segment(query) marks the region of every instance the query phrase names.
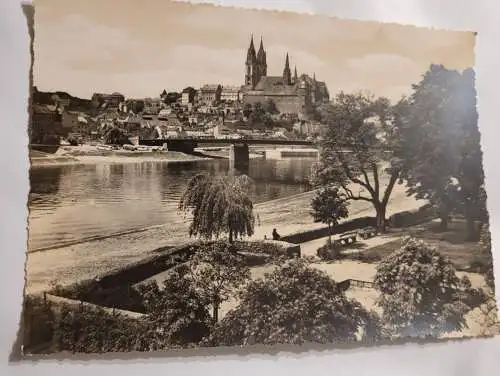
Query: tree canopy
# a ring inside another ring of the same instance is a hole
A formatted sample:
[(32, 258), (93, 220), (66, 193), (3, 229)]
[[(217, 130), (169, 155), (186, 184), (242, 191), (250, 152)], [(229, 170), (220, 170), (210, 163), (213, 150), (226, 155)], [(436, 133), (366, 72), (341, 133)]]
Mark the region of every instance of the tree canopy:
[(148, 322), (155, 330), (151, 330), (151, 335), (159, 342), (163, 341), (171, 345), (185, 345), (197, 343), (208, 334), (211, 326), (211, 319), (207, 307), (207, 303), (203, 296), (196, 289), (189, 276), (189, 266), (181, 264), (169, 272), (161, 288), (155, 281), (139, 287), (148, 316)]
[(400, 106), (391, 106), (388, 100), (384, 98), (375, 98), (362, 94), (350, 94), (340, 93), (334, 99), (332, 103), (321, 108), (321, 119), (326, 126), (320, 146), (320, 160), (313, 178), (313, 183), (317, 186), (335, 186), (345, 194), (347, 200), (360, 200), (370, 202), (376, 210), (377, 226), (380, 231), (385, 231), (385, 217), (387, 204), (394, 187), (400, 176), (400, 161), (394, 155), (395, 140), (397, 136), (397, 125), (400, 121)]
[(233, 242), (234, 238), (253, 235), (255, 219), (253, 212), (253, 204), (249, 196), (249, 190), (251, 186), (251, 181), (245, 174), (236, 177), (226, 176), (212, 176), (200, 174), (191, 179), (180, 200), (179, 209), (191, 213), (193, 217), (189, 230), (190, 236), (197, 236), (207, 239), (217, 238), (223, 234), (228, 234), (228, 242)]
[(337, 225), (341, 219), (348, 217), (348, 203), (344, 194), (340, 192), (337, 187), (326, 187), (318, 190), (311, 203), (312, 208), (312, 212), (311, 214), (316, 222), (321, 222), (327, 224), (330, 230), (330, 239), (331, 237), (332, 228)]
[(447, 69), (440, 65), (432, 65), (419, 83), (413, 86), (413, 93), (407, 101), (405, 121), (401, 122), (399, 129), (399, 149), (403, 162), (402, 177), (406, 180), (409, 194), (413, 194), (420, 198), (428, 199), (438, 210), (441, 220), (442, 230), (446, 229), (449, 215), (453, 213), (464, 214), (468, 222), (469, 238), (477, 238), (477, 232), (473, 221), (484, 221), (487, 216), (485, 203), (486, 199), (480, 142), (480, 136), (477, 124), (476, 95), (474, 84), (474, 72), (469, 69), (462, 73)]
[(400, 249), (394, 252), (382, 260), (377, 267), (377, 271), (374, 281), (376, 288), (381, 293), (377, 303), (383, 310), (382, 321), (401, 336), (438, 336), (443, 333), (464, 329), (466, 325), (464, 315), (472, 308), (467, 305), (467, 301), (475, 294), (467, 278), (459, 279), (451, 262), (446, 259), (435, 249), (423, 242), (412, 238), (405, 238)]
[(125, 131), (117, 127), (113, 127), (106, 132), (104, 136), (104, 140), (106, 144), (111, 145), (118, 145), (131, 144), (131, 143), (126, 134)]
[(346, 297), (334, 280), (320, 270), (311, 267), (301, 258), (283, 264), (265, 278), (252, 281), (241, 294), (239, 305), (228, 313), (214, 328), (206, 344), (212, 346), (233, 346), (259, 344), (271, 345), (280, 344), (327, 343), (356, 341), (360, 329), (365, 329), (366, 336), (377, 336), (371, 329), (377, 328), (373, 323), (373, 315), (365, 310), (359, 303)]
[(192, 260), (192, 266), (190, 272), (190, 277), (194, 287), (209, 305), (211, 305), (213, 314), (212, 317), (214, 322), (218, 321), (220, 304), (227, 300), (233, 295), (237, 293), (239, 288), (250, 278), (250, 271), (245, 262), (243, 256), (239, 255), (234, 246), (223, 242), (215, 242), (201, 246), (195, 254)]

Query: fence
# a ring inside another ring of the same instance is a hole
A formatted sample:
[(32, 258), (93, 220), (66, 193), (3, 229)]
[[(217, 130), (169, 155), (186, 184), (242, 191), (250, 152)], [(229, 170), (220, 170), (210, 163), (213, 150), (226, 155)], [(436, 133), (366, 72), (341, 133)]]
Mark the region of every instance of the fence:
[(347, 279), (338, 283), (339, 288), (343, 291), (345, 291), (352, 287), (367, 288), (371, 288), (371, 289), (375, 288), (375, 286), (373, 282), (360, 280), (352, 279)]

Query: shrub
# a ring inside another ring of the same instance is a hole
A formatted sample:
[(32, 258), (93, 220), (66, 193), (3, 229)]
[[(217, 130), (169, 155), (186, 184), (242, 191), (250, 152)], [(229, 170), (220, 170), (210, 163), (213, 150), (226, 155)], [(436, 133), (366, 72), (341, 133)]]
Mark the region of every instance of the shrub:
[(23, 339), (22, 344), (24, 348), (28, 352), (35, 347), (52, 342), (55, 319), (55, 316), (49, 304), (47, 304), (41, 297), (26, 296), (24, 300), (23, 309), (23, 314), (22, 329)]
[(463, 329), (466, 325), (464, 316), (471, 308), (469, 304), (478, 291), (471, 289), (468, 279), (459, 279), (451, 262), (443, 257), (439, 252), (423, 242), (410, 238), (405, 238), (401, 248), (383, 259), (378, 266), (374, 282), (381, 295), (377, 303), (383, 310), (383, 321), (394, 329), (397, 334), (404, 336), (431, 336), (436, 337), (444, 333)]
[(154, 337), (154, 329), (147, 321), (129, 318), (117, 313), (111, 314), (99, 309), (82, 304), (77, 310), (65, 305), (61, 307), (60, 317), (56, 322), (54, 333), (54, 345), (57, 351), (65, 351), (90, 353), (139, 351), (158, 350), (166, 348), (166, 344)]
[(337, 260), (341, 258), (341, 249), (339, 245), (328, 241), (324, 245), (318, 248), (317, 252), (316, 252), (318, 257), (323, 260)]
[(272, 345), (277, 344), (302, 344), (308, 342), (322, 343), (349, 342), (357, 340), (357, 335), (360, 329), (364, 329), (366, 336), (377, 337), (377, 324), (371, 321), (373, 317), (357, 302), (346, 297), (335, 282), (325, 273), (309, 266), (303, 259), (294, 259), (283, 264), (265, 278), (252, 281), (240, 295), (240, 304), (226, 315), (215, 327), (210, 337), (203, 341), (204, 346), (236, 346), (258, 344)]
[(210, 332), (211, 318), (207, 307), (210, 302), (206, 301), (196, 289), (192, 281), (189, 277), (189, 267), (185, 265), (180, 265), (171, 271), (163, 283), (163, 287), (161, 290), (157, 283), (153, 282), (143, 285), (138, 289), (144, 298), (144, 302), (148, 316), (148, 320), (159, 330), (166, 341), (171, 345), (177, 345), (182, 346), (197, 343)]

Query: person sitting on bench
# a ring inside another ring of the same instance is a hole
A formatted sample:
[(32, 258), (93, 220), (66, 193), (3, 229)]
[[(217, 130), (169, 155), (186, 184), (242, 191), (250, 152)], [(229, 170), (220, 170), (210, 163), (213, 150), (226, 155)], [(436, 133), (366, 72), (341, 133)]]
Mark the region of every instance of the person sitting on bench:
[(281, 237), (280, 236), (277, 232), (276, 228), (274, 228), (272, 232), (273, 241), (274, 240), (280, 240)]

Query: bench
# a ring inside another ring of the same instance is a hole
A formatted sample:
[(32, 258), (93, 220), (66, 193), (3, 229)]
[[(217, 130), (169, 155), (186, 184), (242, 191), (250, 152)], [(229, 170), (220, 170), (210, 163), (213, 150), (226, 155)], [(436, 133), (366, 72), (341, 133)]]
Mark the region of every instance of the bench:
[(358, 231), (358, 235), (363, 239), (367, 239), (376, 236), (378, 233), (377, 229), (373, 227), (366, 227)]
[(354, 243), (357, 241), (357, 235), (358, 237), (357, 231), (350, 231), (352, 232), (347, 232), (340, 235), (338, 240), (339, 240), (341, 245), (346, 245)]

